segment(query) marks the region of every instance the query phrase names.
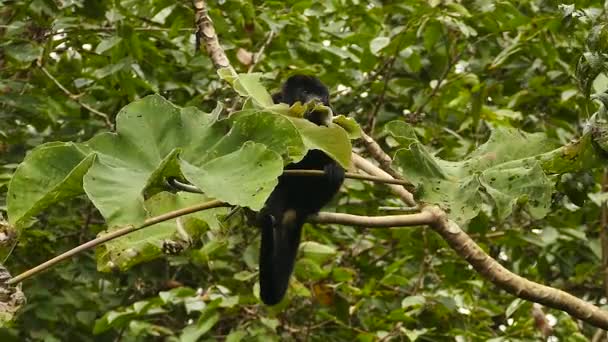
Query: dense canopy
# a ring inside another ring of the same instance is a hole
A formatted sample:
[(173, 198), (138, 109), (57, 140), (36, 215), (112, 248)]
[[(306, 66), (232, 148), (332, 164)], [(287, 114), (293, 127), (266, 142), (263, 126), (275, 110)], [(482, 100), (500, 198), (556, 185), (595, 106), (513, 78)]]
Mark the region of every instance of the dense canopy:
[[(12, 277), (63, 252), (109, 232), (135, 228), (139, 230), (80, 254), (22, 282), (23, 296), (0, 300), (0, 341), (130, 341), (295, 340), (428, 341), (599, 340), (608, 338), (598, 327), (608, 327), (608, 172), (606, 168), (608, 125), (608, 7), (600, 2), (510, 1), (200, 1), (133, 0), (0, 1), (0, 253)], [(365, 173), (385, 179), (347, 179), (336, 199), (306, 225), (287, 299), (272, 308), (260, 303), (258, 280), (259, 229), (252, 225), (252, 212), (261, 208), (287, 163), (300, 160), (309, 149), (322, 149), (352, 173)], [(318, 76), (330, 89), (334, 124), (322, 128), (300, 118), (314, 104), (274, 105), (269, 95), (289, 76), (298, 73)], [(216, 199), (208, 209), (156, 221), (158, 217)], [(575, 296), (555, 298), (556, 288)], [(228, 66), (218, 62), (218, 57), (227, 57)], [(205, 194), (184, 191), (196, 187)], [(2, 283), (11, 277), (0, 272)], [(399, 178), (387, 186), (387, 178)]]

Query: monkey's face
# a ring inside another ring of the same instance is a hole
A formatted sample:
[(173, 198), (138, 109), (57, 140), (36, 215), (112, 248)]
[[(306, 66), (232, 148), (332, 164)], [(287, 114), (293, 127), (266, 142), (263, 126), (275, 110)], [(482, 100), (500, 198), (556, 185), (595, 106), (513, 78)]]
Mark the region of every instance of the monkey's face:
[(296, 95), (297, 98), (296, 101), (300, 101), (303, 104), (307, 103), (311, 101), (321, 103), (325, 105), (329, 105), (329, 95), (326, 89), (320, 88), (316, 89), (309, 87), (302, 87), (297, 90)]
[(321, 81), (315, 77), (303, 75), (296, 75), (289, 78), (284, 85), (282, 90), (283, 102), (292, 105), (299, 100), (303, 104), (312, 101), (317, 101), (329, 107), (329, 91)]
[[(303, 104), (311, 102), (320, 103), (328, 107), (330, 106), (329, 101), (329, 92), (326, 86), (318, 79), (316, 77), (303, 75), (296, 75), (289, 78), (284, 85), (282, 92), (282, 101), (290, 105), (291, 105), (298, 101)], [(309, 110), (304, 116), (304, 118), (318, 125), (322, 125), (329, 126), (332, 119), (332, 112), (330, 108), (319, 109)]]

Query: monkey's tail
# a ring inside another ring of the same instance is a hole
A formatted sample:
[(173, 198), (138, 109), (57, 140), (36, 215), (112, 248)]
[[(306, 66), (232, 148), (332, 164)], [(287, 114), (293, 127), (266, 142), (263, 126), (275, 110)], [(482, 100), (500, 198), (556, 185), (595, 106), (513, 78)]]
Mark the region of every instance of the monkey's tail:
[(274, 305), (280, 302), (285, 295), (294, 266), (300, 240), (302, 227), (305, 220), (305, 215), (302, 215), (294, 210), (288, 210), (284, 214), (280, 222), (275, 222), (271, 217), (267, 217), (262, 224), (262, 235), (260, 251), (259, 270), (260, 282), (260, 296), (263, 302), (268, 305)]

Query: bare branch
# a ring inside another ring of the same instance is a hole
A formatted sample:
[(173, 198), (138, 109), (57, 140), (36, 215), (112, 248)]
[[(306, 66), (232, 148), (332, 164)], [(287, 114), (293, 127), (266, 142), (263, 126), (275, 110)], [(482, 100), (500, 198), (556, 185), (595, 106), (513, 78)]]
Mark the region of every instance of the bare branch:
[[(218, 200), (214, 200), (176, 210), (157, 216), (148, 219), (138, 226), (130, 225), (119, 229), (89, 241), (57, 256), (47, 261), (8, 280), (6, 284), (14, 285), (47, 269), (62, 261), (66, 260), (79, 253), (95, 247), (99, 245), (125, 235), (153, 225), (162, 222), (170, 220), (175, 218), (179, 219), (184, 216), (200, 211), (220, 207), (230, 206), (230, 204), (222, 202)], [(310, 218), (311, 222), (343, 224), (347, 225), (384, 228), (387, 227), (399, 227), (431, 224), (436, 217), (428, 212), (424, 212), (408, 215), (399, 215), (379, 217), (371, 217), (337, 213), (320, 213)]]
[(166, 180), (166, 184), (170, 187), (174, 189), (186, 192), (203, 194), (204, 193), (202, 190), (195, 186), (190, 184), (183, 183), (174, 178), (170, 178)]
[[(390, 184), (395, 184), (412, 188), (412, 184), (406, 181), (389, 177), (379, 177), (347, 172), (344, 177), (351, 179), (365, 180), (374, 182)], [(292, 169), (288, 170), (284, 170), (283, 173), (284, 175), (295, 176), (321, 176), (325, 175), (325, 172), (321, 170), (301, 170)]]
[(230, 63), (223, 49), (219, 43), (211, 18), (209, 16), (205, 1), (201, 0), (194, 1), (195, 13), (195, 18), (197, 29), (197, 39), (201, 40), (211, 58), (214, 64), (217, 69), (228, 67), (230, 67)]
[(401, 175), (396, 171), (392, 167), (392, 159), (380, 146), (372, 137), (363, 132), (361, 138), (368, 153), (380, 164), (380, 168), (390, 175), (396, 179), (403, 179)]
[(419, 213), (403, 215), (379, 216), (374, 217), (354, 215), (341, 213), (335, 213), (321, 212), (309, 219), (310, 222), (339, 224), (353, 226), (359, 226), (371, 228), (393, 228), (410, 226), (427, 225), (432, 223), (435, 218), (433, 214), (427, 211)]

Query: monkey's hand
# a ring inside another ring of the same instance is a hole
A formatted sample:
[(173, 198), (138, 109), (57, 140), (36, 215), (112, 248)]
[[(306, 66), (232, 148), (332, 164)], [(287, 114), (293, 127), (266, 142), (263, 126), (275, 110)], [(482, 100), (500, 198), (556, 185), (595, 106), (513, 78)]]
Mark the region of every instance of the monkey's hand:
[(345, 178), (345, 170), (339, 165), (335, 161), (324, 166), (325, 177), (330, 184), (330, 185), (335, 186), (339, 188), (343, 182)]
[(276, 223), (276, 219), (272, 214), (268, 213), (263, 210), (256, 215), (254, 222), (255, 222), (255, 226), (260, 227), (275, 227)]

